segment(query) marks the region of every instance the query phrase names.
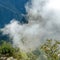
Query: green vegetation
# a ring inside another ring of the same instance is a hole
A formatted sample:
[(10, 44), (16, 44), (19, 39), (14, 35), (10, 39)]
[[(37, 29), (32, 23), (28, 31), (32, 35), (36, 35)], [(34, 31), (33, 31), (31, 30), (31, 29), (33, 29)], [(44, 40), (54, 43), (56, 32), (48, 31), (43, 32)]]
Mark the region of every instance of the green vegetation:
[(0, 56), (12, 56), (15, 52), (15, 48), (13, 48), (11, 44), (6, 42), (3, 42), (0, 46)]
[(0, 57), (13, 57), (17, 59), (18, 60), (28, 60), (28, 57), (26, 53), (22, 51), (17, 48), (15, 48), (11, 45), (12, 44), (8, 42), (8, 43), (4, 41), (0, 46)]
[(52, 40), (47, 40), (41, 47), (41, 48), (44, 53), (44, 54), (47, 58), (47, 60), (60, 60), (59, 57), (60, 59), (60, 46), (59, 48), (60, 42), (56, 41), (53, 42)]
[(47, 40), (44, 44), (40, 45), (41, 46), (34, 51), (29, 52), (25, 52), (18, 48), (14, 48), (11, 43), (7, 42), (4, 41), (0, 46), (0, 57), (12, 57), (18, 60), (60, 60), (60, 45), (59, 47), (60, 43), (60, 42), (53, 40), (55, 41), (51, 40)]

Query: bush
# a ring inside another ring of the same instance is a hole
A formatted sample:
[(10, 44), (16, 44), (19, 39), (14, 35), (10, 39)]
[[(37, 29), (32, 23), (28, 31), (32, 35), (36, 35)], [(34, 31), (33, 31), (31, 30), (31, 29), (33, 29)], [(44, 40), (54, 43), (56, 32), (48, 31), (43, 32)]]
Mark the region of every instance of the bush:
[(11, 43), (7, 42), (4, 41), (0, 46), (0, 57), (5, 57), (3, 56), (8, 57), (12, 57), (17, 59), (18, 60), (60, 60), (60, 45), (59, 47), (60, 43), (60, 42), (56, 41), (53, 42), (52, 40), (47, 40), (44, 44), (40, 45), (41, 46), (34, 51), (29, 52), (25, 52), (18, 48), (14, 48)]
[(4, 41), (0, 46), (0, 54), (1, 56), (5, 55), (6, 56), (11, 56), (15, 53), (16, 49), (12, 47), (12, 46), (8, 41), (8, 43)]
[(53, 42), (52, 40), (47, 40), (41, 47), (42, 51), (46, 54), (43, 55), (47, 56), (47, 60), (59, 60), (60, 55), (59, 57), (58, 55), (60, 54), (60, 47), (59, 49), (60, 42), (56, 41)]
[(18, 60), (29, 60), (28, 55), (27, 57), (27, 53), (24, 52), (18, 48), (14, 48), (11, 43), (7, 42), (3, 41), (5, 42), (2, 42), (1, 46), (0, 44), (0, 57), (5, 57), (3, 56), (8, 57), (10, 57), (11, 56), (17, 59)]

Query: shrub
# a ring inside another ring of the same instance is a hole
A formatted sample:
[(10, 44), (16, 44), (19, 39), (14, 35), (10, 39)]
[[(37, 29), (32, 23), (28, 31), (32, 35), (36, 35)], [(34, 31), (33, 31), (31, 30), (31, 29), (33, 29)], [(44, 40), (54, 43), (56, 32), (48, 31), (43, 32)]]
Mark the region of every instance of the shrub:
[(6, 56), (11, 56), (15, 53), (16, 49), (12, 47), (12, 46), (8, 41), (8, 43), (4, 41), (0, 46), (0, 54), (1, 56), (5, 55)]
[(60, 55), (59, 57), (58, 55), (60, 54), (60, 47), (59, 49), (60, 42), (56, 41), (53, 42), (52, 40), (47, 40), (41, 47), (42, 51), (46, 54), (44, 55), (47, 56), (47, 60), (59, 60)]
[(3, 41), (5, 42), (2, 42), (1, 46), (0, 44), (0, 57), (4, 56), (2, 57), (6, 56), (4, 57), (10, 57), (11, 56), (17, 59), (18, 60), (29, 60), (28, 55), (27, 57), (27, 53), (24, 52), (18, 48), (14, 48), (11, 43), (7, 42)]

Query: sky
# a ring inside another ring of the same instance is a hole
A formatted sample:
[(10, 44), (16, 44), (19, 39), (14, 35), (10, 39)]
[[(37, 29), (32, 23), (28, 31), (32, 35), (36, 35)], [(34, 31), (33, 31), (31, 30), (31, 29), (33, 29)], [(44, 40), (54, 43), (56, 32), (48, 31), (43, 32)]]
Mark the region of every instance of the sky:
[[(4, 26), (4, 25), (9, 23), (11, 19), (15, 18), (16, 19), (20, 20), (20, 18), (22, 22), (22, 19), (20, 17), (22, 17), (21, 14), (26, 14), (25, 7), (25, 5), (28, 0), (17, 0), (19, 1), (15, 0), (0, 0), (0, 28)], [(19, 15), (20, 15), (21, 16), (19, 16)]]
[[(15, 0), (0, 0), (0, 28), (4, 27), (5, 25), (9, 23), (12, 19), (16, 19), (20, 21), (21, 23), (22, 21), (26, 22), (24, 17), (22, 17), (21, 14), (26, 14), (25, 4), (26, 4), (28, 0), (17, 0), (19, 1)], [(9, 41), (7, 40), (9, 40), (8, 36), (4, 35), (2, 37), (2, 33), (0, 31), (0, 41), (3, 40)], [(21, 20), (20, 16), (21, 17), (23, 18)]]

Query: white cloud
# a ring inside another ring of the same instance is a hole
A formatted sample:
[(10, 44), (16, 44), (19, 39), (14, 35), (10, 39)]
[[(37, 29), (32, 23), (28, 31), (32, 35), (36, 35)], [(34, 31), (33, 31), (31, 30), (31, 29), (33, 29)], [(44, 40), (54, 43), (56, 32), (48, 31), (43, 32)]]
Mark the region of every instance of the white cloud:
[(26, 50), (26, 51), (34, 48), (34, 49), (40, 45), (41, 41), (44, 42), (44, 40), (49, 38), (50, 39), (55, 39), (59, 40), (60, 38), (60, 6), (59, 8), (60, 4), (59, 5), (60, 1), (58, 0), (31, 0), (31, 1), (27, 3), (25, 7), (26, 7), (27, 15), (29, 23), (28, 24), (24, 24), (22, 25), (18, 22), (20, 21), (15, 20), (11, 20), (13, 21), (9, 23), (11, 24), (6, 25), (3, 29), (1, 29), (3, 32), (3, 34), (9, 34), (10, 38), (12, 38), (13, 44), (13, 45), (18, 47), (24, 50)]
[[(29, 24), (25, 24), (21, 25), (19, 22), (19, 21), (14, 20), (16, 21), (12, 20), (13, 21), (9, 23), (11, 24), (6, 25), (5, 28), (1, 29), (3, 32), (3, 34), (7, 34), (11, 37), (9, 38), (12, 38), (13, 42), (13, 46), (16, 46), (20, 48), (21, 49), (25, 50), (29, 50), (33, 48), (38, 46), (40, 44), (39, 39), (40, 41), (39, 37), (40, 39), (39, 32), (39, 24), (31, 24), (33, 25)], [(38, 29), (38, 30), (37, 31), (37, 29)], [(39, 44), (36, 44), (37, 43)]]

